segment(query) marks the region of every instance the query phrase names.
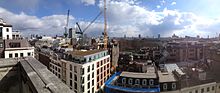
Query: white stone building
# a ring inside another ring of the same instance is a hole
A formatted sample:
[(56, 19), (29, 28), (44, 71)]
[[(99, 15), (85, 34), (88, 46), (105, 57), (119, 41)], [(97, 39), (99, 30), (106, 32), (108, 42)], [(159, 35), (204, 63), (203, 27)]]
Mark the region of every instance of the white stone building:
[(69, 52), (66, 54), (64, 59), (60, 59), (55, 57), (53, 57), (50, 63), (50, 70), (56, 75), (64, 82), (76, 93), (94, 93), (98, 91), (104, 87), (104, 84), (110, 76), (110, 55), (108, 55), (107, 50), (89, 50), (85, 51), (75, 50), (77, 51), (73, 51)]

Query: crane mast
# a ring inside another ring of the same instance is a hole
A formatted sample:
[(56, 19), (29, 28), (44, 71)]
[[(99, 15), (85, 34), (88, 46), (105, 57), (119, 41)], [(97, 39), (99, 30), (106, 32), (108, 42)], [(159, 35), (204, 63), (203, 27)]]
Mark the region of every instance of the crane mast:
[(108, 38), (107, 31), (107, 25), (106, 12), (107, 8), (106, 7), (106, 0), (104, 0), (104, 49), (107, 49)]

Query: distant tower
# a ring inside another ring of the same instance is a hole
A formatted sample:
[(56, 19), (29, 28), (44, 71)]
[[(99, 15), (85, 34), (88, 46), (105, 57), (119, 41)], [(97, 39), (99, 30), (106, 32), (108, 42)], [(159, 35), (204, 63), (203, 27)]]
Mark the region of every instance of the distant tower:
[(160, 34), (158, 34), (158, 39), (160, 39)]
[(141, 34), (139, 34), (138, 37), (141, 38)]
[(106, 14), (107, 16), (106, 12), (107, 8), (106, 7), (106, 0), (104, 0), (104, 49), (107, 49), (108, 40), (107, 29), (107, 23)]

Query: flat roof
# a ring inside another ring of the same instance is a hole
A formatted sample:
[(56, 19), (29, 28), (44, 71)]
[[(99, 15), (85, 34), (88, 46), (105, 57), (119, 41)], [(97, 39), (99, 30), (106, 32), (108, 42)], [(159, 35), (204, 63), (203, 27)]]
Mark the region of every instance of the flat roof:
[(150, 73), (152, 72), (145, 73), (141, 73), (131, 72), (123, 71), (120, 75), (120, 76), (125, 77), (138, 78), (157, 78), (156, 73)]
[(178, 64), (165, 64), (165, 68), (166, 67), (168, 72), (173, 73), (171, 72), (175, 70), (181, 75), (185, 75), (185, 73), (176, 65)]
[(159, 82), (173, 82), (177, 81), (173, 73), (168, 72), (164, 72), (158, 71), (159, 78)]
[(73, 56), (84, 56), (93, 54), (104, 51), (108, 51), (104, 49), (97, 49), (95, 50), (75, 50), (67, 52), (69, 53)]

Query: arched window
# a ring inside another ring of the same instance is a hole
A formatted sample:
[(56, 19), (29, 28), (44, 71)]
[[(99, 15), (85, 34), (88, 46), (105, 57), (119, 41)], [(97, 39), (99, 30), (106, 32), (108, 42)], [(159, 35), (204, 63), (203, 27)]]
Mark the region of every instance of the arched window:
[(126, 84), (126, 78), (122, 78), (122, 84)]
[(145, 79), (142, 80), (142, 85), (147, 85), (147, 80)]
[(129, 84), (132, 85), (133, 83), (133, 81), (130, 77), (129, 82)]
[(149, 85), (154, 85), (154, 80), (152, 79), (149, 80)]
[(163, 90), (167, 90), (167, 83), (164, 83), (163, 86)]
[(136, 82), (134, 83), (139, 85), (140, 83), (140, 81), (141, 80), (137, 79), (134, 81)]
[(172, 89), (176, 89), (176, 83), (172, 83)]
[(9, 32), (9, 28), (6, 28), (6, 32)]

